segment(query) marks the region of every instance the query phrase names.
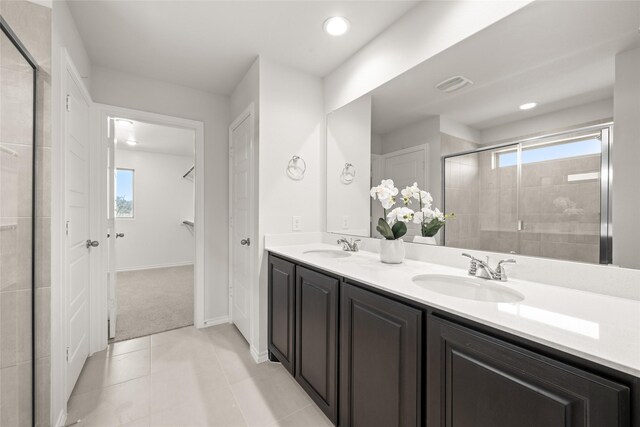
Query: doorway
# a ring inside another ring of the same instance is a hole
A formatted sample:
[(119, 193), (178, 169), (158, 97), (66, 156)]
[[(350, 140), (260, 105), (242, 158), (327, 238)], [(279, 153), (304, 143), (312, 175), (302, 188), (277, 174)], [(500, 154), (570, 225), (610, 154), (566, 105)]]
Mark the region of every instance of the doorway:
[(114, 341), (126, 340), (194, 324), (195, 204), (194, 194), (195, 174), (195, 130), (129, 119), (124, 117), (110, 117), (113, 122), (114, 139), (112, 160), (113, 180), (109, 184), (109, 203), (113, 203), (113, 221), (109, 217), (109, 288), (110, 292), (109, 321), (110, 339)]

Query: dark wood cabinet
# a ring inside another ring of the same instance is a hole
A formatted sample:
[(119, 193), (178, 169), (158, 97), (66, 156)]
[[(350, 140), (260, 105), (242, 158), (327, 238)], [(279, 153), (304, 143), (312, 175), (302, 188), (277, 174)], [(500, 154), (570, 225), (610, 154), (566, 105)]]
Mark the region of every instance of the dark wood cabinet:
[(268, 350), (290, 373), (294, 374), (295, 336), (295, 264), (269, 255), (268, 278)]
[(432, 427), (614, 427), (629, 426), (629, 388), (480, 333), (431, 316), (427, 322), (427, 426)]
[(333, 423), (337, 424), (338, 344), (338, 324), (339, 280), (335, 278), (301, 267), (297, 267), (296, 274), (296, 348), (295, 379)]
[(415, 427), (421, 424), (422, 311), (413, 308), (388, 298), (352, 285), (343, 283), (341, 288), (340, 309), (340, 427)]

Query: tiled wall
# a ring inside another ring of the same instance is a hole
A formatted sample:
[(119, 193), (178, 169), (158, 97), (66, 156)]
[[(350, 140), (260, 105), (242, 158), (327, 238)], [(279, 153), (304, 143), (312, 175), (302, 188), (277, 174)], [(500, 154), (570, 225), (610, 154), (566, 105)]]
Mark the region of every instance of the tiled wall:
[[(480, 199), (478, 174), (479, 176), (479, 155), (470, 155), (450, 158), (446, 160), (445, 174), (445, 193), (446, 213), (454, 212), (455, 218), (446, 223), (445, 229), (446, 237), (446, 245), (461, 248), (480, 249), (480, 214), (479, 205)], [(441, 132), (441, 140), (442, 154), (446, 155), (476, 149), (477, 144)]]
[[(51, 136), (50, 132), (51, 12), (49, 8), (25, 1), (4, 1), (0, 3), (0, 13), (39, 64), (36, 99), (36, 200), (32, 201), (31, 162), (34, 148), (32, 138), (31, 118), (26, 114), (32, 106), (32, 75), (27, 67), (16, 68), (15, 48), (4, 38), (0, 50), (0, 144), (3, 149), (0, 155), (0, 224), (4, 226), (0, 234), (0, 426), (31, 426), (31, 375), (32, 363), (31, 344), (32, 284), (35, 284), (36, 352), (36, 426), (50, 425), (50, 239), (50, 182)], [(36, 225), (35, 278), (31, 276), (31, 234), (32, 221)], [(31, 203), (35, 203), (35, 217), (32, 217)]]

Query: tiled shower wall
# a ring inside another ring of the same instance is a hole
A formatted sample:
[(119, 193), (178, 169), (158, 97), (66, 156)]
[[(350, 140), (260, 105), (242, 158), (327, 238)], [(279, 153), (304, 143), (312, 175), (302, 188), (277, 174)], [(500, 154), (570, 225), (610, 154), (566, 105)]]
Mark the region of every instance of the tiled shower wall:
[[(446, 245), (460, 248), (481, 249), (480, 235), (479, 184), (479, 162), (478, 155), (469, 155), (447, 159), (445, 170), (445, 193), (446, 213), (455, 213), (455, 219), (448, 221), (445, 226), (446, 240)], [(441, 133), (441, 142), (442, 156), (476, 149), (479, 145), (469, 141), (443, 133)]]
[[(50, 425), (50, 309), (50, 172), (51, 150), (50, 114), (51, 76), (51, 9), (26, 1), (13, 1), (1, 0), (0, 13), (40, 66), (37, 83), (36, 106), (36, 183), (35, 218), (31, 218), (31, 160), (34, 148), (23, 119), (11, 115), (20, 110), (17, 104), (30, 101), (20, 91), (11, 73), (4, 66), (0, 80), (1, 99), (0, 112), (0, 145), (10, 150), (2, 150), (0, 163), (1, 221), (4, 226), (0, 235), (0, 426), (31, 426), (31, 365), (36, 364), (36, 426)], [(31, 298), (32, 294), (31, 261), (31, 219), (36, 224), (35, 287), (36, 361), (31, 360)], [(14, 48), (3, 42), (0, 60), (0, 65), (9, 64), (8, 56)]]

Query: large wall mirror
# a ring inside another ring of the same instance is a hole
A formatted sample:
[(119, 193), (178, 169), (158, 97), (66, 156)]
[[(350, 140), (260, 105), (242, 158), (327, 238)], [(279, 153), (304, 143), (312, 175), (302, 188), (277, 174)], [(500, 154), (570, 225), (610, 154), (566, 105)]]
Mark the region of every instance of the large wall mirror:
[[(632, 216), (640, 214), (640, 182), (630, 182), (623, 177), (632, 176), (640, 165), (639, 151), (640, 135), (640, 2), (617, 1), (597, 2), (537, 1), (435, 56), (366, 95), (330, 113), (327, 118), (327, 231), (344, 235), (380, 237), (374, 225), (383, 214), (381, 205), (370, 197), (369, 190), (383, 179), (392, 179), (399, 190), (415, 183), (433, 196), (433, 206), (443, 212), (455, 214), (435, 236), (435, 244), (462, 248), (640, 268), (640, 242)], [(421, 225), (409, 223), (405, 242), (421, 241)]]

